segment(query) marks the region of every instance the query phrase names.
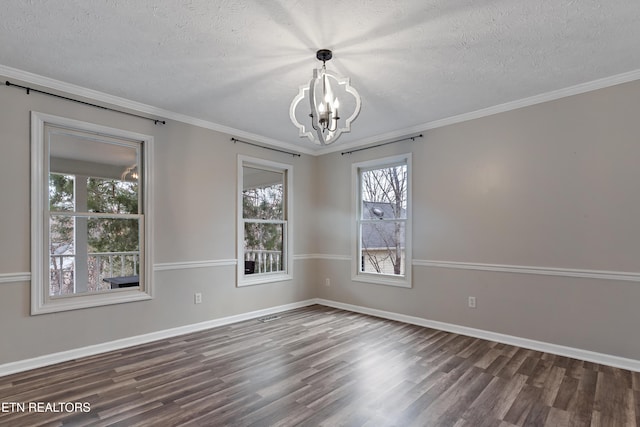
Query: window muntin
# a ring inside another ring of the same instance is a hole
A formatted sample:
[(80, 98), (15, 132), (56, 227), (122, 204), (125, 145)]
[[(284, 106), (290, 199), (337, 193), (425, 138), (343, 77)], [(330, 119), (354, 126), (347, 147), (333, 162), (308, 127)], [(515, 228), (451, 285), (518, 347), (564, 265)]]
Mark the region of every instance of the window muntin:
[(290, 254), (291, 239), (289, 233), (290, 225), (289, 221), (290, 211), (289, 195), (291, 166), (241, 156), (239, 163), (239, 187), (241, 191), (239, 197), (241, 203), (239, 221), (238, 286), (290, 279), (290, 271), (291, 267)]
[(356, 198), (355, 251), (354, 280), (360, 280), (409, 287), (411, 283), (410, 202), (410, 156), (406, 155), (362, 163), (354, 165), (354, 176), (356, 184)]
[(149, 215), (145, 212), (150, 204), (151, 194), (146, 184), (151, 175), (148, 169), (152, 151), (152, 137), (38, 113), (32, 113), (32, 242), (32, 315), (151, 298), (150, 231)]

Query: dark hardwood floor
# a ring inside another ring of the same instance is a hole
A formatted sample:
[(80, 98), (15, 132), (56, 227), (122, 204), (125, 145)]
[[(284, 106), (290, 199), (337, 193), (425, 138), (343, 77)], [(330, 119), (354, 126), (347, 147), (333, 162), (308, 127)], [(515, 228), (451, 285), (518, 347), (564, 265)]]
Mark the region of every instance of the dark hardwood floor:
[[(321, 306), (312, 306), (279, 314), (280, 319), (264, 323), (252, 320), (0, 378), (0, 426), (105, 426), (109, 425), (128, 426), (428, 426), (632, 426), (640, 424), (640, 374), (601, 365)], [(77, 402), (80, 410), (68, 413), (59, 402)]]

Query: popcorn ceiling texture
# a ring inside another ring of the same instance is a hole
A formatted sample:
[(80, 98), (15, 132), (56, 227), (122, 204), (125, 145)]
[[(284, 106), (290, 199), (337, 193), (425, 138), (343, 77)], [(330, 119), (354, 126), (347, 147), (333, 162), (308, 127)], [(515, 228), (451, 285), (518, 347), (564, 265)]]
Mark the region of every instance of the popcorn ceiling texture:
[(315, 51), (320, 48), (331, 48), (335, 53), (327, 68), (349, 77), (361, 95), (364, 107), (350, 134), (342, 135), (342, 143), (360, 140), (492, 106), (640, 69), (640, 4), (637, 0), (581, 1), (505, 0), (490, 1), (400, 0), (315, 1), (311, 0), (248, 1), (244, 0), (169, 0), (41, 1), (7, 0), (2, 3), (0, 26), (0, 64), (284, 142), (312, 144), (297, 137), (297, 130), (289, 121), (288, 108), (300, 85), (307, 82), (316, 66)]

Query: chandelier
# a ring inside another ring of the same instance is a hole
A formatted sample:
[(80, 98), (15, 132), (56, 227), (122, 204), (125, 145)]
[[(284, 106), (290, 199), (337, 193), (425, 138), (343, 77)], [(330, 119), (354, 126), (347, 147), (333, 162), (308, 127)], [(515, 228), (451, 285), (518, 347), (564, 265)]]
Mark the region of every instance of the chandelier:
[[(300, 87), (299, 92), (292, 102), (290, 108), (290, 117), (293, 123), (299, 130), (299, 136), (308, 138), (313, 142), (319, 145), (327, 145), (336, 141), (343, 132), (350, 132), (352, 123), (360, 113), (361, 101), (359, 94), (350, 84), (349, 78), (340, 77), (331, 72), (326, 70), (326, 62), (332, 58), (332, 50), (322, 49), (317, 51), (316, 56), (318, 60), (322, 61), (322, 67), (313, 71), (313, 76), (309, 83)], [(298, 110), (298, 105), (307, 97), (310, 107), (310, 113), (306, 115)], [(304, 120), (298, 120), (301, 116)]]

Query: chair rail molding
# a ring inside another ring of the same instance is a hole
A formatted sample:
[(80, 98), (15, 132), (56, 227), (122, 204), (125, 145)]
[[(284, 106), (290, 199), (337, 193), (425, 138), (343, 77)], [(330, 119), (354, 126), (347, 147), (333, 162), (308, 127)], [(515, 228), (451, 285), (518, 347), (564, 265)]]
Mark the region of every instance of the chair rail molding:
[(330, 260), (335, 260), (350, 261), (351, 257), (347, 255), (323, 254), (314, 253), (312, 254), (300, 254), (294, 255), (294, 260), (313, 260), (317, 259)]
[(636, 272), (578, 269), (549, 267), (493, 264), (447, 261), (431, 260), (420, 260), (414, 259), (412, 263), (413, 266), (442, 268), (510, 273), (568, 277), (623, 281), (640, 282), (640, 273)]
[(14, 273), (0, 273), (0, 284), (5, 283), (28, 282), (31, 280), (31, 272), (16, 272)]
[(176, 270), (200, 268), (205, 268), (227, 266), (233, 266), (237, 265), (237, 261), (234, 257), (234, 259), (224, 259), (210, 260), (190, 261), (174, 262), (158, 263), (154, 263), (153, 267), (154, 271), (161, 271)]

